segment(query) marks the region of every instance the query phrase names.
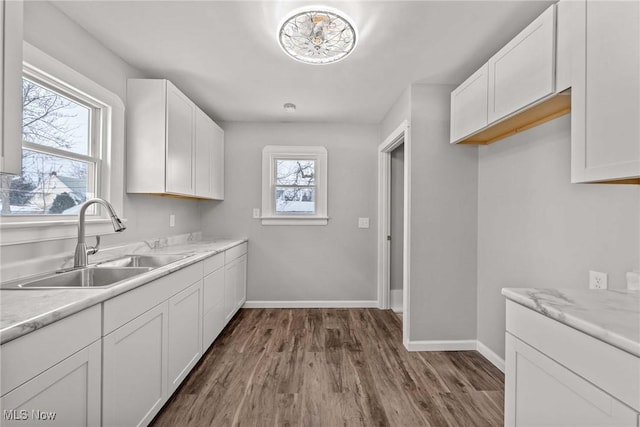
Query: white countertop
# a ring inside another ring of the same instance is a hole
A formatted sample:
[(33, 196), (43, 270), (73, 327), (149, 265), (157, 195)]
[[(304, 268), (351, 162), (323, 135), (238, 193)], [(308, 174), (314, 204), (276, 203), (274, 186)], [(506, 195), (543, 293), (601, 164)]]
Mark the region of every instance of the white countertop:
[(634, 355), (640, 357), (640, 291), (624, 290), (552, 289), (517, 288), (504, 288), (501, 293), (509, 299), (567, 325)]
[(247, 239), (208, 240), (203, 240), (175, 242), (156, 249), (149, 249), (147, 245), (141, 244), (134, 244), (119, 248), (123, 255), (127, 253), (164, 254), (194, 254), (185, 259), (134, 277), (109, 288), (77, 289), (50, 289), (46, 290), (18, 289), (0, 289), (0, 344), (7, 342), (68, 316), (121, 294), (156, 279), (247, 241)]

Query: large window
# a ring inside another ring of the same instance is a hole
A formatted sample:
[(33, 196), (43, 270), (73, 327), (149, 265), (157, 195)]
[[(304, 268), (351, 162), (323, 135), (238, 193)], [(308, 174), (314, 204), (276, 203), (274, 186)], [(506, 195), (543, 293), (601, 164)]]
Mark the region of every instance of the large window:
[(1, 212), (2, 216), (13, 215), (76, 215), (82, 202), (99, 194), (100, 187), (102, 106), (87, 98), (77, 91), (27, 68), (22, 81), (23, 105), (22, 130), (22, 175), (15, 177), (2, 177), (0, 192)]
[(267, 225), (327, 225), (327, 180), (326, 176), (327, 164), (327, 150), (323, 147), (289, 146), (266, 146), (263, 150), (263, 179), (262, 224)]

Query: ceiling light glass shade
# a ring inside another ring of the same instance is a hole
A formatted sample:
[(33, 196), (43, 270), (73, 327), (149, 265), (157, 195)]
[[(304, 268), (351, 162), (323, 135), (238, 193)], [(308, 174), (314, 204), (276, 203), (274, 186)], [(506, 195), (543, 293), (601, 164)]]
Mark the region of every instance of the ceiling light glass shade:
[(322, 6), (320, 7), (310, 7), (296, 10), (287, 16), (279, 28), (278, 35), (279, 44), (288, 55), (299, 61), (311, 64), (326, 64), (336, 62), (344, 58), (352, 52), (356, 45), (357, 37), (355, 26), (350, 19), (337, 10)]

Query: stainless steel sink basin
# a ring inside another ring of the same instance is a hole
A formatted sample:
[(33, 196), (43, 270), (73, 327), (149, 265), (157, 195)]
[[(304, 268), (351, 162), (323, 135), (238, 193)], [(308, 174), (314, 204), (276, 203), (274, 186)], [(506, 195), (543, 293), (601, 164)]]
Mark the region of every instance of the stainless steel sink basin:
[(32, 280), (11, 282), (1, 285), (5, 289), (53, 289), (70, 288), (74, 289), (83, 288), (102, 288), (114, 285), (122, 281), (149, 271), (153, 269), (149, 267), (130, 267), (126, 268), (118, 267), (87, 267), (87, 268), (52, 274)]
[(192, 255), (162, 254), (164, 255), (127, 255), (123, 257), (108, 261), (103, 262), (98, 264), (98, 267), (102, 268), (107, 267), (145, 267), (158, 268), (186, 258)]

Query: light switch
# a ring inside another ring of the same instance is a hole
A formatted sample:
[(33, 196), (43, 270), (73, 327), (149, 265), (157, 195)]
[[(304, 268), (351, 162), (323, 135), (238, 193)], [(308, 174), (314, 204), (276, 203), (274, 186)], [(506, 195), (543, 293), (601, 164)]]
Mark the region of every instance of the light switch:
[(260, 209), (258, 208), (253, 208), (253, 214), (252, 214), (254, 219), (259, 219), (260, 217)]
[(359, 217), (358, 220), (358, 227), (361, 228), (369, 228), (369, 218), (367, 217)]
[(174, 227), (175, 225), (175, 214), (170, 214), (169, 217), (169, 227)]

